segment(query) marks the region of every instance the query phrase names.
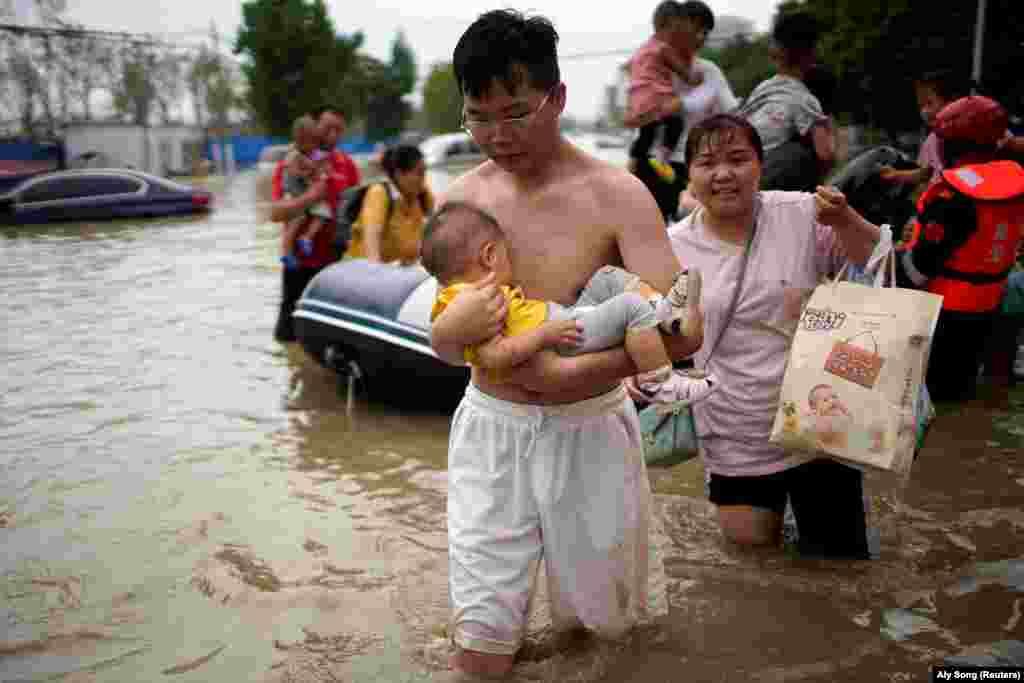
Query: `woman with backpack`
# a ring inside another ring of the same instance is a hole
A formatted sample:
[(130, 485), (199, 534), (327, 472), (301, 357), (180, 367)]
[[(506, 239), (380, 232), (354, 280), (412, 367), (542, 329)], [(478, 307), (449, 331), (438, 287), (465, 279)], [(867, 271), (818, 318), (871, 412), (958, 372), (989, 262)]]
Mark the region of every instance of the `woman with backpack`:
[(426, 219), (434, 207), (434, 198), (426, 183), (426, 166), (420, 148), (409, 145), (399, 145), (385, 150), (381, 162), (388, 180), (370, 185), (362, 196), (362, 204), (352, 228), (352, 238), (347, 252), (349, 256), (379, 262), (398, 262), (405, 266), (414, 263), (419, 259), (419, 245)]

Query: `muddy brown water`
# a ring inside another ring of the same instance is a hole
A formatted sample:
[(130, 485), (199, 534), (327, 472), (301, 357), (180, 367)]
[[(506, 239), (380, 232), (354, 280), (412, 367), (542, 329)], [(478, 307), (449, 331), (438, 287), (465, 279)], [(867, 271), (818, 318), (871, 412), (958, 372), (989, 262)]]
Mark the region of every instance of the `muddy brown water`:
[[(449, 416), (358, 400), (350, 413), (335, 378), (294, 348), (270, 340), (278, 296), (275, 230), (254, 212), (256, 178), (244, 173), (217, 189), (217, 210), (199, 219), (0, 228), (1, 284), (6, 299), (0, 399), (0, 681), (429, 681), (446, 663), (445, 451)], [(785, 553), (746, 555), (723, 545), (704, 494), (699, 462), (650, 472), (665, 533), (660, 538), (668, 579), (669, 617), (619, 643), (553, 641), (539, 613), (515, 676), (520, 680), (555, 681), (925, 681), (931, 664), (967, 648), (1024, 639), (1024, 390), (989, 389), (964, 406), (945, 406), (906, 489), (878, 485), (872, 518), (882, 540), (878, 559), (864, 563), (819, 562)]]

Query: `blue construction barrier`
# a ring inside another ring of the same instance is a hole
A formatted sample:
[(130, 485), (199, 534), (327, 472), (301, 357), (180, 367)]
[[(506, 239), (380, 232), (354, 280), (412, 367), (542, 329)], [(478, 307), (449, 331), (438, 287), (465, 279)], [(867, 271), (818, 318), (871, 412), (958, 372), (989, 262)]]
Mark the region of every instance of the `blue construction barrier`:
[[(273, 145), (287, 144), (290, 140), (280, 137), (245, 135), (236, 135), (218, 139), (211, 139), (206, 150), (206, 155), (208, 159), (223, 158), (221, 154), (214, 154), (213, 145), (231, 145), (236, 167), (240, 169), (248, 167), (257, 163), (264, 148)], [(348, 153), (360, 154), (373, 152), (375, 144), (368, 141), (362, 136), (348, 136), (339, 143), (338, 148)]]
[(0, 160), (11, 161), (42, 161), (57, 160), (61, 155), (59, 143), (53, 142), (9, 141), (11, 142), (0, 142)]

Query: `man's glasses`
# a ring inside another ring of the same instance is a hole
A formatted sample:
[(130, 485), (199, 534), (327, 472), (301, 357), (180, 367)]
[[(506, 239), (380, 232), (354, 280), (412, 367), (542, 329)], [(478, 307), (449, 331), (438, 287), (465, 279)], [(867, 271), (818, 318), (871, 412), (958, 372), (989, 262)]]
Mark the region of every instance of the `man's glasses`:
[(467, 118), (463, 110), (462, 125), (463, 129), (476, 139), (481, 136), (487, 136), (491, 134), (500, 126), (517, 131), (525, 130), (545, 106), (554, 92), (554, 87), (546, 93), (536, 109), (524, 115), (493, 120), (480, 120)]

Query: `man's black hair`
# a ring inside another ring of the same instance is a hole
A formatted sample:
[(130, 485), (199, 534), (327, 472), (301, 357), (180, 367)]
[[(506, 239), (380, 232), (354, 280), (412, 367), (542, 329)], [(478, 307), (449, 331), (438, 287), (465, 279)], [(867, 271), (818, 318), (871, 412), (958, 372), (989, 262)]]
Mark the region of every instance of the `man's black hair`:
[(496, 79), (512, 94), (525, 85), (541, 91), (548, 91), (560, 82), (560, 75), (557, 58), (558, 34), (551, 22), (542, 16), (526, 16), (514, 10), (494, 10), (483, 14), (466, 29), (453, 51), (453, 68), (460, 93), (478, 98), (485, 94)]
[(705, 29), (710, 33), (714, 28), (715, 22), (714, 15), (709, 6), (700, 0), (687, 0), (679, 5), (679, 9), (682, 16), (696, 21)]
[(782, 13), (777, 17), (773, 27), (772, 38), (777, 45), (786, 50), (797, 50), (804, 51), (814, 49), (821, 34), (821, 26), (817, 19), (807, 11), (789, 11)]

